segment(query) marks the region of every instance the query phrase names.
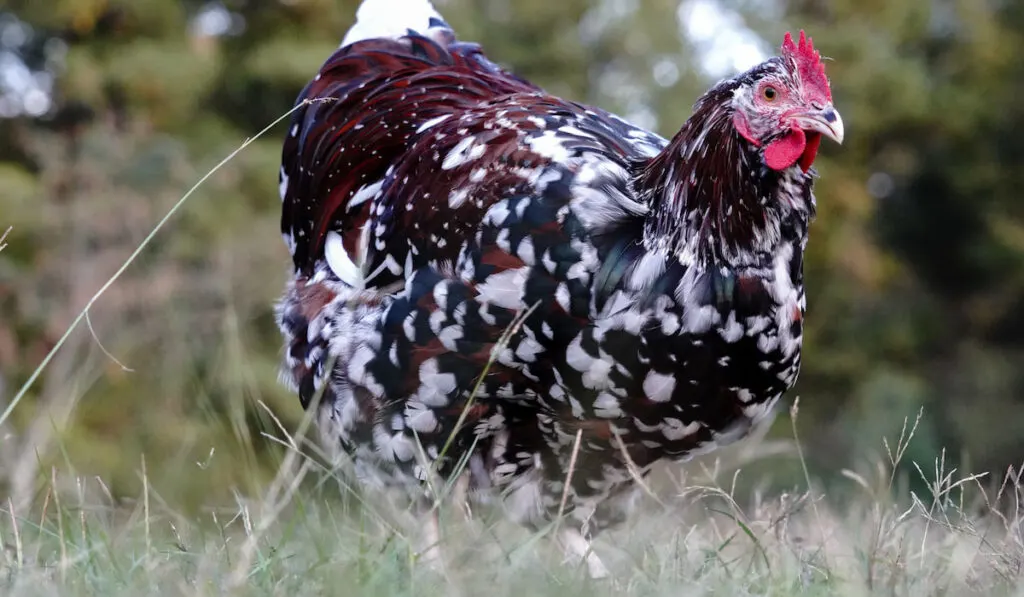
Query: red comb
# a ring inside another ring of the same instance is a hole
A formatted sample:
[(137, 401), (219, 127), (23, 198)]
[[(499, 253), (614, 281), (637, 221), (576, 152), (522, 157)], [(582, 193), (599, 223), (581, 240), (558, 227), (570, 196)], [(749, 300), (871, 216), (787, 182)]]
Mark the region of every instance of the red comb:
[[(832, 97), (830, 87), (820, 55), (814, 48), (812, 40), (801, 30), (798, 44), (794, 43), (792, 36), (788, 31), (785, 35), (782, 47), (782, 52), (784, 56), (792, 60), (796, 66), (801, 80), (807, 91), (814, 95), (819, 95), (826, 101), (831, 101)], [(810, 99), (822, 99), (813, 97)]]

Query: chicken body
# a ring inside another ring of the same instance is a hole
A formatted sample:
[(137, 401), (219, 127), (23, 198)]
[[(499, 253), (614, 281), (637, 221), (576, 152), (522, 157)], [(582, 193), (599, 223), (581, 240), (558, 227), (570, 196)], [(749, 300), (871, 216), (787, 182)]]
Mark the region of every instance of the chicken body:
[[(278, 308), (278, 320), (286, 341), (285, 376), (307, 407), (318, 392), (317, 421), (324, 444), (353, 458), (360, 478), (373, 485), (403, 487), (422, 495), (429, 474), (449, 477), (465, 468), (477, 493), (499, 494), (513, 520), (537, 528), (564, 513), (562, 544), (577, 557), (585, 557), (590, 536), (624, 519), (636, 495), (636, 478), (661, 459), (682, 460), (742, 438), (761, 422), (798, 376), (804, 308), (802, 257), (815, 207), (812, 164), (821, 134), (842, 139), (842, 123), (820, 89), (811, 91), (799, 56), (816, 55), (804, 39), (790, 51), (710, 90), (671, 142), (601, 110), (550, 96), (490, 62), (476, 45), (462, 43), (424, 0), (405, 0), (424, 10), (404, 31), (373, 19), (389, 0), (367, 0), (344, 44), (303, 92), (285, 144), (281, 174), (282, 228), (296, 271)], [(765, 80), (816, 110), (776, 116), (756, 108), (766, 101)], [(604, 568), (589, 560), (594, 576)]]

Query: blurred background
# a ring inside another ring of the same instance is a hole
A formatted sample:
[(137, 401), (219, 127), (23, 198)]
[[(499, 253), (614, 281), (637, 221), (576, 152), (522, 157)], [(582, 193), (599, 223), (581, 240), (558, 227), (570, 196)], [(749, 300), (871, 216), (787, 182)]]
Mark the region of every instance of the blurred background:
[[(818, 209), (806, 260), (809, 310), (800, 385), (799, 432), (812, 474), (830, 484), (844, 467), (862, 468), (884, 458), (882, 437), (894, 442), (906, 420), (924, 412), (906, 458), (927, 467), (944, 448), (947, 464), (1000, 477), (1024, 457), (1024, 144), (1024, 2), (966, 0), (434, 0), (463, 39), (482, 41), (489, 56), (557, 94), (601, 106), (670, 137), (688, 116), (693, 102), (708, 86), (773, 54), (786, 30), (806, 29), (826, 56), (836, 104), (847, 125), (846, 145), (822, 147)], [(189, 187), (237, 146), (291, 107), (296, 94), (334, 49), (353, 18), (357, 0), (6, 0), (0, 4), (0, 231), (13, 227), (0, 258), (0, 400), (4, 408), (87, 301)], [(271, 410), (291, 429), (302, 415), (297, 400), (277, 384), (279, 344), (272, 308), (288, 272), (289, 260), (279, 235), (277, 181), (283, 124), (248, 148), (205, 184), (100, 301), (0, 430), (0, 491), (28, 501), (55, 465), (102, 477), (114, 496), (138, 494), (143, 456), (160, 498), (187, 510), (263, 483), (274, 467)], [(748, 475), (782, 489), (803, 480), (790, 455), (759, 463)], [(778, 440), (792, 437), (788, 408), (782, 406), (770, 435)]]

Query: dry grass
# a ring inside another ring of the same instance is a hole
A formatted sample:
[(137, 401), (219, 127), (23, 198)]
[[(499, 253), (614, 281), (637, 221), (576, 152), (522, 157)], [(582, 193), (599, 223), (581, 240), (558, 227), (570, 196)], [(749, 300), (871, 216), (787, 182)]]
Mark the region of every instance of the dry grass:
[(1024, 561), (1024, 517), (1019, 473), (1011, 472), (995, 492), (988, 492), (975, 476), (961, 477), (938, 461), (920, 474), (932, 489), (931, 494), (892, 501), (895, 464), (913, 436), (912, 427), (897, 442), (889, 462), (880, 463), (871, 476), (846, 472), (857, 496), (841, 506), (812, 490), (768, 497), (735, 493), (738, 471), (713, 464), (660, 470), (660, 497), (646, 497), (633, 521), (598, 540), (595, 547), (614, 574), (611, 581), (590, 581), (583, 570), (561, 564), (561, 556), (545, 538), (505, 523), (496, 509), (477, 508), (469, 519), (447, 504), (441, 507), (447, 572), (441, 574), (416, 560), (414, 549), (418, 526), (410, 514), (354, 487), (345, 466), (327, 467), (313, 444), (295, 435), (278, 438), (288, 447), (277, 478), (262, 497), (239, 496), (232, 507), (211, 508), (201, 516), (186, 519), (160, 497), (161, 480), (149, 479), (140, 460), (144, 492), (132, 503), (115, 503), (99, 479), (77, 477), (71, 465), (62, 473), (52, 472), (49, 485), (30, 510), (18, 511), (8, 502), (0, 519), (0, 539), (5, 549), (0, 566), (0, 590), (9, 595), (147, 594), (356, 595), (595, 595), (1019, 595)]

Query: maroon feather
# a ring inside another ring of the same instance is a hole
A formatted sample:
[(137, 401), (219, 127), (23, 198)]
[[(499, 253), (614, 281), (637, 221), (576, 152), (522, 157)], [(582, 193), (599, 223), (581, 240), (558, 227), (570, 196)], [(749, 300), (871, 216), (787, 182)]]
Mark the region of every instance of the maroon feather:
[(359, 228), (368, 220), (369, 202), (351, 209), (347, 204), (361, 187), (382, 180), (392, 164), (425, 136), (415, 133), (422, 124), (440, 116), (459, 113), (492, 99), (515, 93), (536, 93), (539, 89), (500, 70), (483, 59), (477, 46), (457, 43), (447, 47), (425, 37), (415, 35), (403, 41), (367, 40), (342, 48), (326, 61), (315, 79), (300, 94), (298, 102), (309, 102), (292, 116), (293, 128), (284, 145), (283, 170), (287, 183), (282, 185), (283, 203), (282, 232), (294, 240), (293, 258), (296, 268), (308, 274), (322, 249), (325, 232), (333, 228), (341, 232), (347, 249), (354, 252)]

